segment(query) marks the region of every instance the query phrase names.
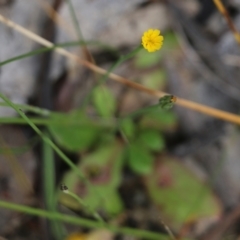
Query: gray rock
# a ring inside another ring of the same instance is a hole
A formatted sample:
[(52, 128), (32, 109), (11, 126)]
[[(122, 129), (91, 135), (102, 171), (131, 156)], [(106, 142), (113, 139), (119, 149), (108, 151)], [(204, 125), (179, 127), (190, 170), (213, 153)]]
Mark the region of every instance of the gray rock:
[[(117, 1), (107, 0), (95, 0), (91, 1), (85, 0), (74, 0), (72, 1), (82, 33), (85, 40), (89, 40), (98, 41), (112, 47), (127, 46), (136, 46), (141, 43), (141, 37), (143, 32), (150, 28), (158, 28), (162, 31), (166, 29), (169, 25), (168, 12), (163, 4), (151, 4), (150, 6), (142, 8), (137, 8), (138, 4), (143, 2), (140, 0), (121, 0)], [(57, 31), (56, 42), (61, 43), (71, 41), (75, 41), (78, 39), (69, 8), (68, 4), (64, 3), (59, 12), (61, 17), (64, 21), (64, 25), (58, 26)], [(51, 71), (51, 79), (55, 79), (59, 77), (65, 66), (66, 62), (63, 58), (57, 54), (54, 54), (54, 59)], [(67, 49), (78, 54), (81, 58), (81, 54), (78, 47), (72, 47)], [(99, 50), (99, 47), (87, 46), (91, 50)], [(73, 64), (68, 62), (66, 67), (69, 68), (73, 66)]]
[[(37, 57), (30, 57), (21, 60), (15, 61), (1, 67), (0, 76), (0, 91), (16, 103), (25, 103), (29, 97), (33, 94), (34, 87), (38, 66)], [(44, 11), (40, 6), (37, 1), (21, 0), (15, 0), (13, 3), (4, 7), (0, 8), (0, 13), (25, 28), (38, 34), (41, 34), (42, 24), (45, 19), (45, 15)], [(1, 23), (0, 28), (1, 35), (0, 36), (0, 61), (4, 61), (8, 59), (36, 49), (38, 45), (36, 43), (10, 28)], [(9, 108), (1, 107), (0, 110), (0, 116), (7, 116), (15, 114), (15, 111)], [(47, 0), (50, 2), (53, 0)]]

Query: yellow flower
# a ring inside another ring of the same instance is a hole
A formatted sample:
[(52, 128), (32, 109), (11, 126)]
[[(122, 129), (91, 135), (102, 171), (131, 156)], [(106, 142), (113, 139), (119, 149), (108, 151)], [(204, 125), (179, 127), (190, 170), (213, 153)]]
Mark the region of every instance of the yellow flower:
[(160, 31), (156, 29), (150, 29), (144, 33), (142, 37), (142, 44), (145, 49), (149, 52), (154, 52), (158, 50), (162, 47), (163, 41), (164, 39), (162, 35), (160, 35)]
[(68, 240), (86, 240), (87, 239), (87, 235), (86, 235), (79, 233), (76, 232), (71, 234), (65, 239)]

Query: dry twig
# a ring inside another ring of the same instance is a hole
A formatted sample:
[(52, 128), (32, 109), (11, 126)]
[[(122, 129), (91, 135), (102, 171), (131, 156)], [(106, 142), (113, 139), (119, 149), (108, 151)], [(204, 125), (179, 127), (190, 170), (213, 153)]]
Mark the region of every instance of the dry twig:
[(237, 43), (240, 45), (240, 34), (236, 28), (227, 10), (223, 4), (221, 0), (213, 0), (217, 8), (222, 15), (223, 15), (227, 22), (229, 26), (229, 27), (233, 33), (234, 36)]

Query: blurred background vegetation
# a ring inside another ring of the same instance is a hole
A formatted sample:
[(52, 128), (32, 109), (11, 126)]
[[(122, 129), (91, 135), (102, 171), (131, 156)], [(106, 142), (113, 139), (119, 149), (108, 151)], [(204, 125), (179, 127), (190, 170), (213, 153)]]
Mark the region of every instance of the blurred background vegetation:
[[(240, 107), (239, 60), (240, 49), (231, 28), (212, 1), (182, 0), (177, 1), (143, 0), (65, 0), (7, 0), (0, 2), (0, 14), (55, 44), (53, 48), (43, 48), (27, 37), (1, 23), (1, 50), (0, 95), (2, 99), (0, 113), (0, 238), (15, 240), (50, 239), (83, 240), (188, 239), (239, 239), (240, 149), (240, 136), (238, 126), (193, 110), (174, 105), (170, 110), (160, 107), (158, 98), (117, 82), (111, 81), (108, 74), (113, 72), (147, 88), (164, 92), (238, 115)], [(160, 29), (165, 40), (162, 49), (152, 54), (143, 49), (129, 57), (130, 53), (140, 45), (142, 33), (150, 28)], [(72, 59), (63, 57), (53, 50), (59, 45), (73, 54), (106, 70), (107, 74), (101, 75), (90, 70)], [(237, 0), (222, 1), (236, 32), (240, 27), (240, 5)], [(23, 206), (43, 209), (39, 213)]]

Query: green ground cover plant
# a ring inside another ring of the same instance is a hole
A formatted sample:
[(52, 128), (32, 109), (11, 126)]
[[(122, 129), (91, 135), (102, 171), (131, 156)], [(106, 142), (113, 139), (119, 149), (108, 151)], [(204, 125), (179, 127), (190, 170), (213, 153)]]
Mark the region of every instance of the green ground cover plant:
[[(47, 204), (46, 210), (0, 201), (0, 207), (49, 219), (51, 223), (51, 228), (56, 239), (65, 239), (68, 234), (64, 226), (65, 222), (89, 228), (105, 228), (110, 231), (147, 239), (177, 239), (167, 227), (167, 234), (158, 233), (151, 231), (116, 226), (111, 223), (111, 219), (124, 212), (125, 207), (118, 190), (122, 182), (123, 173), (125, 168), (129, 169), (136, 175), (143, 178), (150, 200), (162, 210), (161, 217), (170, 223), (174, 233), (179, 230), (184, 222), (197, 220), (198, 218), (220, 214), (220, 207), (211, 190), (206, 184), (202, 182), (179, 162), (166, 156), (166, 145), (165, 134), (176, 127), (178, 123), (177, 117), (171, 109), (178, 103), (178, 98), (169, 94), (162, 94), (157, 104), (140, 109), (129, 114), (116, 116), (117, 110), (117, 101), (113, 93), (106, 83), (115, 69), (124, 63), (131, 61), (137, 69), (148, 69), (154, 67), (164, 56), (164, 49), (178, 47), (175, 35), (171, 32), (164, 34), (164, 40), (159, 30), (151, 29), (143, 33), (142, 45), (136, 46), (127, 54), (121, 57), (107, 70), (103, 72), (82, 106), (68, 113), (62, 113), (27, 105), (21, 105), (14, 103), (0, 92), (0, 97), (3, 101), (1, 105), (15, 110), (19, 117), (0, 118), (0, 124), (28, 124), (39, 137), (32, 140), (32, 144), (41, 139), (43, 146), (43, 158), (45, 169), (44, 191)], [(0, 66), (28, 57), (50, 51), (57, 50), (74, 45), (88, 46), (94, 44), (100, 48), (106, 48), (119, 54), (117, 50), (104, 43), (90, 42), (83, 39), (75, 14), (70, 1), (68, 1), (79, 40), (75, 42), (56, 45), (39, 49), (1, 62)], [(157, 68), (148, 75), (146, 85), (151, 90), (147, 91), (156, 97), (155, 88), (164, 90), (166, 74), (164, 70)], [(61, 179), (66, 189), (62, 191), (55, 181), (54, 152), (68, 165), (69, 169)], [(73, 210), (83, 211), (89, 218), (75, 217), (61, 213), (58, 207), (59, 203)], [(79, 155), (79, 162), (75, 165), (65, 152), (70, 152)], [(94, 110), (94, 114), (90, 115), (87, 110), (89, 106)], [(19, 151), (26, 151), (31, 145), (22, 147)], [(191, 192), (191, 201), (188, 200), (187, 191)], [(239, 117), (235, 117), (232, 121), (239, 122)], [(30, 117), (29, 113), (35, 113), (36, 117)], [(160, 48), (162, 52), (151, 53)], [(18, 155), (18, 149), (13, 149), (14, 153)], [(225, 118), (232, 118), (225, 112)], [(145, 77), (139, 80), (145, 82)], [(95, 220), (88, 220), (91, 216)], [(161, 155), (161, 160), (156, 157)], [(45, 127), (43, 131), (40, 127)]]

